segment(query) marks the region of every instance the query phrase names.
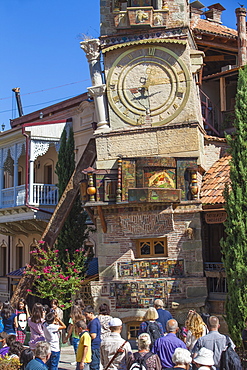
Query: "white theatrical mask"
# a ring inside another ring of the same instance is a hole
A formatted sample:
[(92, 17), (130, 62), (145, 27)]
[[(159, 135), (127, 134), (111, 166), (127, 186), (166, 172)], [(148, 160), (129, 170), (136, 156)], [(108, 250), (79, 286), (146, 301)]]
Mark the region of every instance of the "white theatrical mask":
[(20, 313), (18, 317), (18, 321), (19, 327), (22, 328), (20, 329), (24, 331), (26, 329), (27, 323), (27, 317), (25, 313), (21, 313), (21, 315)]

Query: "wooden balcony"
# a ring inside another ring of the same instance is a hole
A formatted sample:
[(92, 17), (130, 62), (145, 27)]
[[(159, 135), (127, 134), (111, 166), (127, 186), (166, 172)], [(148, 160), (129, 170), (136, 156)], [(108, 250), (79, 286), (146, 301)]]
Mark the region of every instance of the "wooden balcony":
[[(36, 206), (55, 206), (58, 201), (58, 188), (52, 184), (48, 184), (34, 183), (32, 186), (32, 192), (30, 192), (31, 196), (29, 194), (28, 204)], [(19, 185), (21, 186), (7, 188), (0, 191), (0, 208), (8, 208), (25, 205), (26, 199), (26, 190), (25, 185)]]

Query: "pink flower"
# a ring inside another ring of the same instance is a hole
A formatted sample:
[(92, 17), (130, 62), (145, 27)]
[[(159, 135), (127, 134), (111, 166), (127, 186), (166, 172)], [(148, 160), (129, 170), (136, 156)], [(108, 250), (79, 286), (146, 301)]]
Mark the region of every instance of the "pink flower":
[(33, 292), (29, 289), (26, 289), (27, 292)]
[(45, 241), (41, 240), (37, 243), (41, 244), (45, 244)]
[(68, 249), (65, 249), (66, 252), (68, 252)]
[(80, 250), (78, 249), (76, 249), (75, 252), (80, 252)]
[(74, 272), (78, 273), (80, 272), (76, 269), (73, 269)]
[(48, 267), (44, 267), (43, 270), (44, 273), (49, 273), (51, 269), (51, 268), (49, 265)]
[(68, 276), (63, 279), (66, 281), (70, 280), (69, 279), (69, 276)]
[(60, 250), (55, 250), (54, 253), (58, 253), (59, 251)]

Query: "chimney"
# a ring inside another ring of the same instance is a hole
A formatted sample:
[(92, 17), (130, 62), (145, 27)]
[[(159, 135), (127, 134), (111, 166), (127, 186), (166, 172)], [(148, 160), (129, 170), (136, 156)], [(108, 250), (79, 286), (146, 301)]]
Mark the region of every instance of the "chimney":
[(205, 15), (207, 20), (210, 21), (221, 24), (222, 23), (221, 18), (222, 11), (226, 10), (225, 9), (220, 3), (217, 3), (207, 7), (209, 10), (204, 12), (204, 16)]
[(244, 65), (246, 65), (246, 47), (247, 43), (246, 38), (246, 8), (240, 7), (242, 8), (237, 8), (235, 11), (237, 18), (238, 41), (238, 66), (240, 67)]
[(200, 1), (197, 0), (191, 3), (190, 4), (190, 16), (192, 21), (195, 21), (201, 18), (201, 16), (203, 13), (203, 11), (201, 9), (205, 7)]

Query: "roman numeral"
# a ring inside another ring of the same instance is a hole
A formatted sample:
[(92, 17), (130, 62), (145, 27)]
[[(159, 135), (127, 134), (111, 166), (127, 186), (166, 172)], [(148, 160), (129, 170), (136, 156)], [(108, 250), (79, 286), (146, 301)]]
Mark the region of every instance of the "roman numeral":
[(148, 55), (154, 56), (156, 49), (155, 47), (149, 47), (148, 51)]

